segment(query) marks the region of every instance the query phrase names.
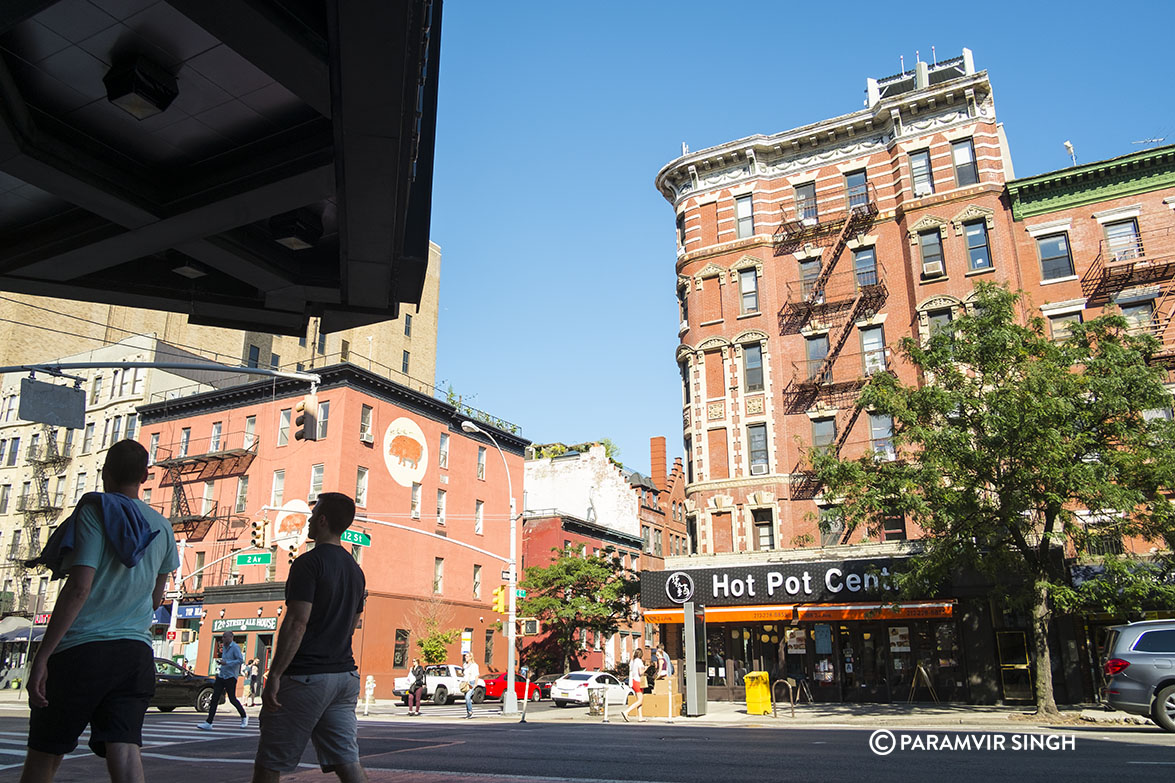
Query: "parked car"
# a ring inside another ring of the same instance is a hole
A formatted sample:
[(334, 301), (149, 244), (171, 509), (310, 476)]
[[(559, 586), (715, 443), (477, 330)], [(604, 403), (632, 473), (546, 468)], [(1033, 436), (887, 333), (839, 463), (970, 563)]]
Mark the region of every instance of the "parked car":
[[(505, 672), (487, 673), (484, 678), (486, 699), (502, 699), (506, 690), (506, 682), (507, 678)], [(524, 678), (516, 674), (514, 684), (515, 692), (518, 699), (525, 699), (524, 690), (527, 684)], [(527, 694), (531, 701), (539, 701), (542, 697), (541, 687), (536, 682), (531, 682)]]
[[(460, 690), (460, 683), (463, 678), (463, 669), (462, 665), (446, 664), (430, 665), (425, 667), (425, 693), (422, 700), (431, 700), (438, 705), (443, 705), (463, 696)], [(408, 705), (407, 691), (412, 682), (409, 676), (395, 678), (393, 686), (393, 695), (401, 699), (402, 704)], [(479, 677), (472, 700), (475, 703), (481, 703), (486, 695), (485, 681)]]
[[(171, 661), (156, 657), (154, 661), (156, 673), (155, 693), (149, 704), (164, 712), (169, 712), (179, 707), (192, 707), (198, 712), (208, 712), (213, 694), (214, 678), (200, 675)], [(221, 704), (226, 700), (222, 694)]]
[(572, 703), (583, 705), (588, 703), (589, 687), (605, 687), (608, 703), (614, 705), (624, 705), (633, 692), (630, 686), (621, 682), (614, 676), (606, 672), (594, 671), (578, 671), (561, 676), (552, 686), (551, 697), (557, 707), (564, 707)]
[(1148, 716), (1167, 732), (1175, 732), (1175, 620), (1159, 620), (1132, 623), (1109, 628), (1104, 649), (1105, 700), (1113, 708), (1128, 713)]
[(541, 689), (542, 698), (551, 698), (551, 690), (555, 682), (564, 676), (562, 673), (543, 675), (534, 681)]

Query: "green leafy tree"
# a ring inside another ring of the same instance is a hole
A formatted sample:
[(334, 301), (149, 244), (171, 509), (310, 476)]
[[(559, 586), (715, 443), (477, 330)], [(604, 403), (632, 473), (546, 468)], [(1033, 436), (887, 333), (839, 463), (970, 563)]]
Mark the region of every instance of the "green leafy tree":
[(424, 633), (415, 641), (421, 652), (421, 656), (426, 664), (440, 664), (445, 662), (448, 656), (448, 649), (459, 637), (461, 632), (457, 629), (442, 629), (436, 619), (424, 619)]
[(610, 547), (599, 555), (583, 556), (583, 545), (554, 550), (558, 555), (549, 565), (527, 568), (521, 585), (528, 595), (518, 603), (519, 615), (538, 618), (548, 638), (547, 643), (553, 649), (546, 654), (553, 659), (557, 654), (563, 671), (569, 671), (569, 662), (576, 658), (580, 635), (588, 632), (605, 637), (614, 634), (634, 606), (639, 593), (639, 581), (636, 576), (622, 567)]
[(1175, 425), (1143, 414), (1172, 404), (1160, 371), (1149, 364), (1158, 344), (1151, 336), (1129, 334), (1125, 320), (1113, 314), (1072, 326), (1067, 340), (1050, 341), (1041, 318), (1017, 318), (1019, 296), (994, 285), (980, 284), (973, 311), (932, 336), (925, 346), (906, 338), (900, 351), (920, 372), (924, 383), (908, 387), (889, 374), (875, 375), (859, 397), (857, 408), (893, 416), (896, 461), (872, 454), (844, 461), (831, 451), (813, 450), (809, 458), (827, 497), (837, 499), (845, 527), (879, 535), (886, 519), (902, 515), (922, 528), (920, 550), (896, 580), (904, 596), (928, 594), (961, 570), (979, 571), (1005, 590), (1009, 602), (1030, 611), (1035, 659), (1034, 689), (1039, 712), (1056, 713), (1048, 643), (1053, 613), (1122, 594), (1138, 602), (1162, 594), (1169, 570), (1159, 561), (1144, 567), (1110, 562), (1105, 582), (1074, 589), (1065, 566), (1065, 547), (1071, 543), (1082, 554), (1089, 540), (1085, 522), (1096, 520), (1099, 534), (1141, 538), (1169, 551), (1175, 539), (1171, 493), (1175, 486)]

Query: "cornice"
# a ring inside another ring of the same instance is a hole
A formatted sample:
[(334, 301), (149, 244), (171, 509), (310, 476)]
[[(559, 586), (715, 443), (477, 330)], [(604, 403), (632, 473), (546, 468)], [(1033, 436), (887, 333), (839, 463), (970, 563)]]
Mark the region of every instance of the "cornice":
[(1099, 202), (1112, 198), (1125, 197), (1175, 186), (1175, 144), (1158, 148), (1030, 177), (1009, 181), (1006, 185), (1010, 198), (1014, 220), (1020, 221), (1038, 215)]

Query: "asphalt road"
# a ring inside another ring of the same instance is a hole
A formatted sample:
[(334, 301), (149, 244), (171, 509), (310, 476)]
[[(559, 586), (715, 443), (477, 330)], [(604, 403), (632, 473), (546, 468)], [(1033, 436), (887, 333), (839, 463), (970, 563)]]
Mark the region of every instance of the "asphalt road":
[[(1007, 775), (1018, 781), (1127, 779), (1137, 781), (1175, 780), (1175, 743), (1170, 735), (1147, 727), (1077, 727), (1049, 740), (1056, 748), (1023, 749), (1027, 736), (1010, 732), (893, 730), (896, 749), (882, 757), (869, 750), (871, 730), (830, 728), (791, 729), (610, 723), (514, 722), (484, 715), (470, 721), (439, 721), (422, 718), (360, 723), (361, 752), (372, 781), (539, 783), (546, 781), (638, 781), (674, 783), (714, 783), (718, 781), (820, 781), (858, 780), (876, 783), (933, 780), (990, 782), (993, 775)], [(148, 780), (184, 783), (248, 781), (257, 738), (256, 725), (243, 730), (225, 715), (210, 734), (194, 728), (200, 718), (189, 710), (169, 714), (149, 713), (145, 729), (144, 762)], [(28, 719), (14, 715), (0, 717), (0, 781), (17, 780)], [(104, 765), (83, 746), (63, 764), (56, 780), (91, 783), (105, 779)], [(312, 749), (303, 758), (304, 768), (286, 780), (331, 780), (316, 769)], [(932, 734), (938, 743), (983, 742), (985, 750), (929, 749)]]

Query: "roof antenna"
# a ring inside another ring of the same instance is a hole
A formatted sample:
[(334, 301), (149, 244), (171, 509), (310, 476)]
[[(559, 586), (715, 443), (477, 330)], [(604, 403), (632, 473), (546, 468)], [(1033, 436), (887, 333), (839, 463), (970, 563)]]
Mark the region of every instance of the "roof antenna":
[(932, 45), (932, 60), (934, 65), (936, 66), (937, 64), (936, 53), (936, 49), (934, 45)]
[(916, 63), (921, 62), (920, 57), (920, 51), (916, 49), (915, 57), (916, 55)]
[(1164, 141), (1166, 137), (1158, 137), (1154, 138), (1149, 138), (1137, 141), (1130, 142), (1133, 144), (1143, 144), (1147, 145), (1156, 144)]
[(900, 55), (901, 71), (901, 72), (904, 76), (905, 71), (904, 66), (904, 55)]
[(1073, 144), (1068, 139), (1062, 144), (1066, 150), (1071, 157), (1073, 167), (1077, 165), (1076, 163), (1075, 152)]

